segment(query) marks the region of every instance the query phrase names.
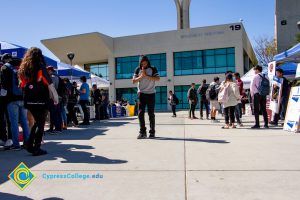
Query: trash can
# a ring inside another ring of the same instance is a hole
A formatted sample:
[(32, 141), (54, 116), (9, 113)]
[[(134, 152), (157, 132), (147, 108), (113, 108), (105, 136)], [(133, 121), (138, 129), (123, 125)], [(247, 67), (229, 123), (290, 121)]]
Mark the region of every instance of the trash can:
[(112, 117), (114, 118), (118, 117), (117, 116), (116, 106), (112, 106), (111, 109)]

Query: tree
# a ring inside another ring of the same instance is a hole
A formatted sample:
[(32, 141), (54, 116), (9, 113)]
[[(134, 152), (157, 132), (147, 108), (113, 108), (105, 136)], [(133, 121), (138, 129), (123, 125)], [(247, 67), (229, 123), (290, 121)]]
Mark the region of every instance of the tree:
[(273, 57), (277, 54), (277, 47), (276, 40), (273, 38), (265, 36), (261, 36), (259, 37), (254, 39), (255, 43), (256, 43), (254, 49), (256, 55), (258, 60), (259, 64), (263, 66), (267, 66), (269, 62), (271, 62), (273, 61)]

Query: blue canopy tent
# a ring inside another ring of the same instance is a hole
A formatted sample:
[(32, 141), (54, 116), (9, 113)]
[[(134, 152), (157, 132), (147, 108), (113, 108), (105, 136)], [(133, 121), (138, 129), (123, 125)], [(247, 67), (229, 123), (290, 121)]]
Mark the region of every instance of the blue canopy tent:
[(280, 64), (278, 66), (277, 68), (281, 68), (286, 76), (289, 76), (294, 78), (297, 70), (298, 63), (300, 63), (300, 43), (281, 53), (274, 56), (273, 60)]
[(90, 73), (76, 68), (72, 66), (65, 63), (60, 62), (59, 64), (58, 62), (57, 71), (58, 75), (63, 77), (67, 77), (71, 79), (75, 78), (77, 79), (81, 77), (81, 76), (85, 76), (88, 80), (91, 76)]
[[(2, 41), (0, 41), (0, 54), (8, 53), (15, 57), (22, 59), (27, 50), (27, 48), (21, 46), (6, 42)], [(50, 65), (54, 67), (55, 68), (57, 68), (57, 61), (54, 60), (48, 57), (44, 56), (45, 58), (46, 63), (48, 66)]]

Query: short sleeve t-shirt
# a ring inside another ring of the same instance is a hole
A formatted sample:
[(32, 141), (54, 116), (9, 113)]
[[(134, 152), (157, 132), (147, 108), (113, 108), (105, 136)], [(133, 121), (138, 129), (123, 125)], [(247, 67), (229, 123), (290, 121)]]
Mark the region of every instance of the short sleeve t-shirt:
[[(155, 81), (148, 80), (147, 78), (143, 78), (139, 83), (138, 81), (138, 85), (137, 87), (139, 92), (147, 94), (152, 94), (156, 92), (155, 89)], [(147, 75), (153, 77), (159, 77), (159, 76), (158, 72), (156, 68), (151, 66), (146, 69), (145, 70)], [(135, 69), (134, 78), (135, 78), (139, 76), (142, 72), (142, 71), (139, 66)]]
[(80, 100), (89, 100), (90, 90), (89, 89), (89, 85), (86, 83), (82, 83), (81, 88), (80, 86), (80, 90), (81, 90), (85, 89), (86, 91), (86, 93), (82, 94), (84, 93), (80, 93)]

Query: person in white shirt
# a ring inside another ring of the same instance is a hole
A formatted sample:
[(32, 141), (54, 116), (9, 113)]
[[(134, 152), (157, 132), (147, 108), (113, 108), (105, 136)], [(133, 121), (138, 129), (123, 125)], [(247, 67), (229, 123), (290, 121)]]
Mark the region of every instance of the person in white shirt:
[(259, 116), (259, 112), (261, 109), (264, 119), (264, 124), (265, 122), (264, 128), (269, 128), (268, 125), (268, 117), (266, 109), (266, 96), (262, 95), (260, 95), (259, 90), (261, 83), (262, 80), (265, 75), (262, 74), (262, 67), (258, 65), (254, 67), (254, 69), (255, 75), (251, 83), (250, 88), (251, 97), (253, 98), (253, 102), (255, 119), (255, 125), (250, 128), (255, 129), (259, 129), (260, 127)]

